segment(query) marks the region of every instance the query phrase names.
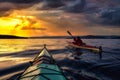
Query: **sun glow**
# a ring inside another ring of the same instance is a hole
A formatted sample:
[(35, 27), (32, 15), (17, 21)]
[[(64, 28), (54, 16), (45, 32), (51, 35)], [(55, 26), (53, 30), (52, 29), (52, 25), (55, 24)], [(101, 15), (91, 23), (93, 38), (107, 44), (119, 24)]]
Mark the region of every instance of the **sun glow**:
[(9, 16), (1, 17), (0, 18), (0, 32), (1, 30), (0, 34), (14, 35), (21, 36), (29, 36), (33, 34), (35, 30), (39, 30), (40, 32), (40, 30), (42, 27), (41, 28), (42, 21), (35, 17), (36, 16), (31, 16), (24, 14), (19, 11), (13, 11)]

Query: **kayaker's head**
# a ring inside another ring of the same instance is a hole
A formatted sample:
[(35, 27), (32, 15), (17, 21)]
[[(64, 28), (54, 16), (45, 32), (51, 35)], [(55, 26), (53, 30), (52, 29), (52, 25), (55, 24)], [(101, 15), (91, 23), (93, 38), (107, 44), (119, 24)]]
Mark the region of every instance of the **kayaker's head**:
[(75, 41), (82, 39), (78, 36), (74, 38), (74, 42)]
[(76, 40), (80, 40), (82, 39), (78, 36), (77, 35)]
[(77, 39), (80, 39), (79, 35), (78, 37), (77, 35)]
[(78, 40), (77, 39), (77, 37), (74, 37), (74, 41)]

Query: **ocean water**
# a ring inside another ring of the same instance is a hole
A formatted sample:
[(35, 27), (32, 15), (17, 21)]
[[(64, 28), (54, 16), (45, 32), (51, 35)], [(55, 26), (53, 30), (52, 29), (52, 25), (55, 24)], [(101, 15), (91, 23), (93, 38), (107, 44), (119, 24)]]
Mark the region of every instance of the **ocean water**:
[[(99, 58), (99, 54), (87, 51), (84, 51), (82, 55), (80, 56), (80, 60), (77, 60), (71, 59), (70, 53), (71, 54), (70, 50), (66, 47), (68, 45), (66, 41), (73, 41), (70, 39), (0, 39), (0, 72), (1, 79), (0, 80), (5, 80), (11, 76), (12, 72), (10, 73), (6, 75), (7, 71), (6, 73), (4, 70), (9, 68), (10, 71), (10, 69), (14, 71), (13, 66), (15, 67), (21, 66), (20, 64), (23, 64), (28, 62), (34, 59), (34, 58), (40, 51), (43, 47), (44, 44), (46, 44), (48, 49), (53, 55), (53, 56), (58, 63), (61, 67), (61, 68), (66, 69), (73, 71), (73, 73), (77, 73), (76, 72), (82, 75), (82, 76), (86, 75), (92, 77), (93, 77), (99, 80), (120, 80), (120, 39), (82, 39), (83, 41), (89, 45), (98, 46), (102, 46), (103, 51), (102, 55), (102, 59)], [(75, 74), (69, 74), (67, 75), (71, 76), (77, 80), (79, 80), (77, 76), (77, 79)], [(2, 74), (3, 72), (3, 75), (1, 75)], [(90, 80), (89, 78), (88, 80)]]

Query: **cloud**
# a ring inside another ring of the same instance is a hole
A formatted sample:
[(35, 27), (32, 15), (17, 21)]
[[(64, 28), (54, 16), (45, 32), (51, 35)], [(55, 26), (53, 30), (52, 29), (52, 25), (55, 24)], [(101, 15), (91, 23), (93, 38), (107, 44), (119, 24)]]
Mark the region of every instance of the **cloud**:
[(50, 9), (48, 10), (53, 9), (57, 9), (59, 7), (64, 6), (64, 3), (60, 0), (45, 0), (41, 2), (36, 4), (32, 7), (34, 7), (34, 9), (39, 10), (47, 10)]
[(86, 0), (76, 0), (70, 1), (70, 0), (66, 2), (67, 1), (59, 0), (46, 0), (42, 1), (42, 2), (37, 4), (33, 6), (35, 8), (33, 9), (40, 10), (45, 10), (50, 9), (48, 10), (52, 9), (53, 11), (53, 9), (62, 10), (66, 12), (74, 13), (78, 13), (83, 12), (86, 5)]
[(32, 6), (34, 4), (29, 4), (21, 3), (21, 4), (9, 2), (0, 2), (0, 16), (4, 16), (9, 15), (10, 12), (14, 10), (20, 10), (28, 8)]
[(48, 29), (45, 28), (41, 28), (29, 27), (22, 27), (21, 30), (39, 30), (44, 31)]
[(0, 2), (5, 2), (18, 3), (34, 3), (44, 1), (42, 0), (0, 0)]
[(13, 9), (16, 9), (16, 7), (13, 3), (5, 2), (4, 3), (0, 3), (0, 16), (3, 16), (7, 15), (7, 11), (9, 11)]
[(78, 13), (83, 12), (86, 5), (86, 0), (74, 0), (76, 1), (72, 1), (72, 2), (67, 4), (64, 8), (65, 11), (67, 12)]
[(42, 9), (43, 10), (50, 9), (55, 8), (53, 9), (60, 7), (64, 5), (61, 0), (0, 0), (0, 13), (3, 13), (1, 14), (0, 14), (1, 16), (5, 14), (7, 14), (5, 13), (12, 10), (29, 9), (30, 11), (30, 9), (34, 11), (37, 10), (38, 11)]
[(7, 11), (11, 9), (14, 9), (15, 8), (14, 4), (6, 2), (2, 3), (0, 3), (0, 11)]
[(115, 7), (117, 8), (109, 8), (111, 9), (108, 8), (107, 10), (100, 13), (100, 17), (98, 17), (102, 20), (101, 23), (111, 25), (120, 25), (120, 7)]
[[(2, 7), (2, 5), (4, 5), (3, 8), (0, 9), (2, 10), (6, 11), (4, 10), (17, 9), (21, 9), (28, 8), (33, 6), (35, 10), (36, 8), (36, 10), (53, 9), (51, 8), (58, 9), (60, 7), (62, 7), (61, 11), (62, 10), (69, 12), (76, 12), (74, 13), (78, 12), (76, 13), (83, 11), (84, 7), (86, 3), (85, 0), (78, 0), (72, 1), (70, 4), (70, 2), (66, 4), (65, 5), (64, 1), (60, 0), (0, 0), (0, 5), (1, 3), (0, 7)], [(11, 5), (13, 6), (15, 7), (11, 7)], [(8, 4), (10, 5), (7, 5)]]
[[(85, 19), (89, 19), (85, 21), (89, 21), (89, 24), (93, 24), (106, 25), (113, 25), (117, 26), (120, 25), (120, 8), (118, 7), (120, 2), (119, 0), (0, 0), (0, 13), (1, 13), (0, 15), (2, 16), (6, 14), (6, 12), (13, 10), (26, 9), (26, 10), (28, 9), (34, 11), (32, 12), (36, 11), (47, 10), (45, 11), (49, 10), (49, 11), (55, 10), (59, 10), (69, 13), (71, 13), (75, 15), (77, 14), (75, 13), (80, 14), (85, 16), (87, 16), (83, 18)], [(48, 12), (46, 12), (44, 16), (46, 18), (45, 16), (50, 17), (48, 16), (52, 17), (55, 16), (56, 18), (56, 13), (53, 12), (52, 14)], [(63, 14), (58, 14), (62, 12), (58, 12), (57, 15), (57, 17), (62, 15)], [(80, 17), (74, 17), (78, 20), (79, 20)], [(42, 15), (40, 14), (36, 16)], [(48, 20), (46, 19), (46, 21), (50, 21)], [(114, 8), (111, 7), (114, 6)], [(44, 19), (43, 16), (42, 18)], [(115, 5), (116, 4), (118, 5)]]
[(55, 8), (62, 6), (63, 6), (63, 4), (61, 0), (45, 0), (44, 3), (44, 7), (48, 7)]
[(120, 7), (116, 7), (112, 8), (103, 8), (100, 10), (98, 11), (100, 12), (94, 13), (87, 15), (87, 19), (90, 21), (92, 21), (92, 23), (104, 25), (108, 25), (111, 26), (109, 25), (116, 27), (114, 26), (119, 27), (120, 25)]

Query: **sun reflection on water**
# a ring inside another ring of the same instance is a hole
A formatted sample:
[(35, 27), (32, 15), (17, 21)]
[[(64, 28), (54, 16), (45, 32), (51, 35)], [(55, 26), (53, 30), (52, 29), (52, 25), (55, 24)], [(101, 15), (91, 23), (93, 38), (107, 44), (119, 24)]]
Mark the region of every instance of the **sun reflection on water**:
[[(21, 63), (27, 62), (33, 59), (35, 56), (26, 56), (26, 54), (33, 53), (30, 51), (28, 50), (35, 50), (35, 51), (39, 52), (43, 47), (44, 44), (47, 44), (47, 48), (50, 50), (51, 49), (60, 49), (65, 47), (65, 40), (53, 39), (0, 39), (0, 68), (8, 67), (11, 66)], [(33, 52), (34, 54), (35, 52), (33, 51)], [(21, 55), (22, 52), (22, 57)]]

